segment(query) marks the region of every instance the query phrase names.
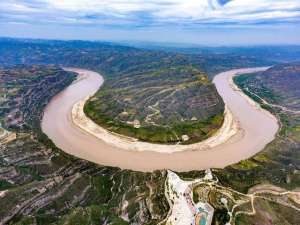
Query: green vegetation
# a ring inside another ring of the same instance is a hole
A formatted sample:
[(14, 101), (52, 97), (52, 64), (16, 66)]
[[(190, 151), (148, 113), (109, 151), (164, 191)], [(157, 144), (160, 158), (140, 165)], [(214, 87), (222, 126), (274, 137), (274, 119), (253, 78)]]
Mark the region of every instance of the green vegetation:
[(249, 160), (243, 160), (241, 161), (237, 164), (231, 166), (234, 168), (243, 170), (249, 170), (254, 168), (258, 166), (259, 165), (254, 162), (255, 161)]
[[(97, 166), (86, 161), (77, 159), (59, 150), (47, 136), (41, 132), (40, 123), (43, 108), (54, 95), (72, 82), (74, 74), (65, 72), (57, 67), (53, 66), (18, 66), (0, 70), (1, 93), (11, 93), (3, 101), (0, 118), (5, 128), (17, 133), (17, 139), (0, 146), (0, 191), (10, 189), (2, 195), (0, 203), (0, 221), (10, 221), (4, 224), (59, 224), (63, 223), (72, 224), (76, 221), (83, 224), (103, 224), (105, 220), (112, 224), (119, 225), (129, 224), (119, 217), (122, 210), (127, 214), (129, 223), (147, 224), (154, 224), (163, 219), (168, 211), (168, 205), (163, 195), (165, 175), (164, 171), (149, 173), (122, 171), (116, 168)], [(122, 209), (123, 199), (129, 202), (128, 208)], [(90, 215), (85, 218), (81, 215)], [(38, 80), (35, 76), (39, 76)]]
[[(23, 216), (25, 217), (20, 218), (18, 222), (14, 223), (15, 224), (13, 225), (31, 225), (36, 223), (36, 221), (34, 217), (27, 216)], [(9, 224), (14, 224), (12, 223)]]
[[(244, 203), (236, 207), (233, 214), (235, 219), (230, 224), (254, 224), (258, 223), (265, 224), (299, 224), (300, 218), (299, 213), (294, 209), (283, 204), (278, 204), (288, 200), (287, 196), (274, 195), (270, 194), (262, 193), (253, 201), (253, 205), (256, 211), (255, 215), (248, 215), (253, 209), (249, 197), (229, 190), (237, 190), (243, 193), (247, 193), (251, 187), (261, 184), (270, 184), (282, 187), (289, 190), (297, 189), (300, 185), (300, 174), (299, 170), (300, 158), (300, 138), (299, 128), (300, 120), (299, 113), (294, 112), (299, 105), (298, 100), (300, 96), (297, 88), (291, 88), (300, 81), (300, 67), (298, 63), (286, 64), (276, 66), (263, 73), (241, 75), (235, 78), (235, 82), (242, 88), (245, 93), (258, 102), (266, 109), (273, 113), (281, 121), (281, 129), (274, 140), (266, 146), (264, 150), (253, 157), (222, 169), (214, 169), (213, 171), (223, 186), (223, 190), (219, 187), (210, 189), (206, 186), (200, 185), (194, 188), (193, 195), (195, 202), (208, 200), (211, 205), (216, 209), (214, 216), (214, 224), (222, 224), (222, 220), (227, 218), (228, 216), (220, 201), (223, 192), (227, 202), (228, 209), (231, 210), (234, 203), (246, 201)], [(189, 173), (185, 173), (185, 176), (197, 177), (197, 170)], [(265, 105), (261, 98), (275, 105), (275, 106)], [(234, 215), (240, 210), (246, 213)], [(278, 107), (276, 105), (286, 106), (286, 111), (284, 108)], [(228, 198), (229, 192), (232, 197)]]
[[(86, 68), (97, 71), (104, 75), (106, 80), (105, 85), (88, 104), (86, 111), (90, 117), (106, 128), (115, 132), (131, 136), (148, 142), (170, 143), (182, 141), (182, 135), (188, 135), (189, 141), (182, 144), (198, 142), (212, 135), (220, 126), (222, 119), (218, 122), (210, 121), (213, 117), (221, 117), (224, 109), (222, 100), (211, 83), (207, 76), (211, 78), (218, 72), (243, 66), (248, 67), (268, 64), (265, 60), (259, 60), (251, 54), (247, 55), (240, 55), (233, 53), (226, 54), (230, 49), (223, 49), (220, 54), (219, 49), (204, 50), (199, 54), (192, 55), (170, 52), (145, 50), (106, 43), (71, 41), (67, 42), (55, 41), (13, 40), (1, 39), (0, 44), (0, 63), (7, 65), (18, 63), (36, 63), (59, 64), (66, 66)], [(132, 129), (135, 120), (144, 128), (138, 131)], [(183, 133), (181, 125), (178, 132), (173, 131), (178, 123), (187, 128)], [(258, 49), (254, 49), (256, 56)]]
[[(10, 190), (2, 195), (0, 203), (0, 221), (5, 220), (4, 224), (103, 224), (105, 220), (110, 224), (156, 224), (166, 217), (169, 207), (164, 195), (165, 171), (156, 171), (152, 173), (146, 173), (123, 170), (116, 168), (98, 166), (88, 162), (74, 158), (59, 150), (40, 130), (40, 118), (44, 107), (53, 96), (73, 81), (74, 74), (67, 73), (54, 66), (30, 66), (20, 65), (16, 67), (0, 68), (0, 120), (5, 128), (17, 133), (17, 139), (0, 146), (0, 190)], [(62, 42), (0, 41), (0, 65), (22, 64), (60, 64), (91, 69), (104, 73), (107, 82), (99, 98), (105, 97), (110, 87), (116, 87), (116, 95), (120, 100), (125, 93), (134, 100), (134, 104), (142, 103), (142, 99), (157, 93), (149, 91), (154, 87), (165, 89), (165, 86), (179, 88), (183, 84), (187, 90), (183, 99), (187, 98), (188, 94), (199, 96), (203, 99), (204, 87), (213, 95), (212, 87), (205, 73), (211, 76), (217, 72), (238, 67), (255, 66), (262, 62), (240, 55), (229, 57), (225, 54), (203, 55), (189, 55), (151, 51), (99, 43), (79, 42)], [(260, 153), (250, 159), (224, 169), (214, 169), (213, 173), (217, 176), (221, 184), (246, 193), (254, 184), (269, 183), (289, 189), (300, 187), (299, 159), (300, 121), (299, 115), (262, 105), (281, 119), (282, 128), (276, 139)], [(262, 74), (252, 75), (238, 83), (248, 95), (246, 88), (274, 104), (281, 104), (295, 111), (300, 103), (296, 101), (299, 88), (297, 76), (290, 71), (297, 71), (296, 65), (279, 67), (271, 71), (273, 75), (262, 82)], [(271, 222), (267, 219), (271, 216), (273, 224), (299, 224), (299, 213), (291, 208), (260, 199), (255, 201), (258, 214), (254, 216), (241, 215), (237, 217), (236, 224), (254, 224), (261, 220), (263, 225)], [(213, 127), (204, 130), (205, 122), (217, 125), (222, 123), (222, 110), (210, 112), (200, 121), (185, 120), (178, 128), (178, 133), (193, 132), (199, 128), (209, 135), (209, 131), (213, 132)], [(194, 197), (195, 201), (210, 196), (211, 204), (218, 210), (215, 216), (219, 222), (227, 219), (224, 208), (218, 200), (222, 195), (216, 191), (205, 192), (205, 187), (201, 187), (204, 191), (195, 190)], [(145, 80), (144, 73), (152, 80), (171, 82), (147, 85), (149, 92), (139, 87), (143, 94), (132, 88), (137, 80), (140, 85), (150, 83)], [(190, 178), (203, 176), (203, 170), (180, 173), (181, 177)], [(277, 70), (279, 74), (290, 75), (277, 82), (283, 86), (268, 85), (269, 81), (275, 81), (281, 78), (274, 74)], [(236, 209), (250, 211), (252, 205), (247, 203), (240, 206)], [(114, 110), (121, 112), (124, 108), (107, 100)], [(147, 112), (136, 112), (135, 106), (126, 108), (129, 115)], [(233, 192), (233, 199), (242, 201), (243, 197)], [(165, 128), (169, 116), (164, 116), (165, 122), (157, 120)], [(111, 120), (117, 127), (128, 123), (116, 123), (115, 116)], [(171, 140), (171, 133), (170, 136), (160, 137), (154, 139)], [(228, 208), (232, 208), (233, 202), (228, 198)], [(125, 82), (132, 75), (132, 85)], [(158, 100), (171, 94), (166, 92), (166, 96), (160, 94)], [(135, 92), (126, 92), (126, 85)], [(123, 221), (124, 215), (128, 215), (128, 222)], [(174, 131), (178, 123), (171, 123)], [(175, 96), (179, 102), (181, 96)], [(191, 114), (184, 117), (191, 119)], [(162, 107), (161, 112), (168, 111)]]
[(230, 217), (227, 210), (224, 208), (220, 209), (216, 209), (214, 213), (212, 224), (213, 225), (225, 225), (229, 222), (230, 218)]
[(92, 183), (95, 189), (96, 194), (98, 194), (94, 197), (98, 196), (100, 198), (105, 199), (102, 201), (107, 201), (111, 198), (113, 193), (111, 193), (111, 189), (113, 185), (112, 182), (109, 177), (105, 176), (97, 176), (92, 178)]
[[(70, 214), (62, 218), (59, 222), (54, 224), (63, 225), (96, 225), (100, 224), (100, 221), (104, 221), (110, 213), (109, 209), (106, 208), (108, 207), (102, 206), (93, 205), (86, 208), (77, 208), (73, 210)], [(112, 217), (109, 221), (105, 221), (113, 225), (128, 225), (129, 223), (125, 221), (118, 217)]]
[[(136, 138), (143, 141), (159, 143), (177, 143), (188, 144), (201, 141), (209, 137), (222, 126), (224, 105), (214, 86), (210, 82), (205, 74), (193, 67), (189, 66), (173, 66), (169, 67), (168, 63), (176, 64), (172, 61), (166, 61), (167, 62), (154, 70), (140, 72), (136, 70), (135, 74), (109, 79), (104, 86), (98, 93), (89, 100), (84, 109), (86, 114), (93, 120), (110, 131), (124, 135)], [(188, 140), (182, 138), (183, 135), (188, 136)], [(159, 62), (153, 61), (153, 64)]]
[(15, 185), (13, 185), (7, 181), (5, 180), (0, 180), (0, 191), (3, 190), (5, 190), (13, 186)]
[(279, 97), (281, 96), (275, 94), (275, 92), (270, 89), (268, 89), (265, 85), (266, 82), (257, 81), (255, 82), (260, 82), (255, 84), (253, 83), (249, 84), (249, 82), (253, 81), (253, 76), (257, 76), (261, 73), (257, 73), (255, 74), (244, 74), (239, 76), (235, 76), (233, 79), (236, 84), (249, 96), (254, 100), (259, 103), (263, 103), (261, 99), (262, 98), (268, 100), (269, 103), (276, 102), (278, 102), (283, 99)]
[(18, 172), (22, 175), (30, 175), (33, 179), (34, 180), (40, 181), (43, 180), (43, 177), (38, 174), (38, 170), (35, 169), (35, 168), (28, 166), (23, 165), (25, 166), (20, 166), (16, 167)]
[[(300, 123), (300, 117), (298, 113), (293, 113), (299, 106), (298, 98), (300, 99), (299, 89), (293, 87), (300, 82), (300, 67), (298, 62), (293, 64), (284, 64), (276, 66), (262, 73), (250, 74), (242, 75), (235, 78), (235, 81), (243, 90), (247, 94), (276, 116), (280, 120), (281, 128), (274, 141), (267, 145), (264, 150), (250, 159), (246, 160), (234, 165), (230, 166), (223, 170), (218, 170), (217, 173), (222, 183), (241, 191), (246, 192), (250, 187), (260, 183), (269, 183), (289, 189), (299, 187), (300, 183), (300, 175), (298, 166), (300, 163), (300, 141), (300, 134), (298, 130)], [(269, 103), (275, 104), (275, 107), (264, 104), (257, 96), (265, 100)], [(288, 111), (276, 106), (277, 105), (287, 107)]]
[(255, 202), (256, 209), (256, 214), (252, 216), (248, 216), (244, 214), (239, 215), (236, 220), (236, 224), (238, 225), (243, 224), (254, 224), (258, 221), (262, 224), (277, 224), (292, 225), (299, 224), (300, 222), (299, 212), (289, 207), (286, 207), (280, 204), (278, 204), (274, 202), (268, 201), (261, 199), (256, 199)]
[(176, 143), (180, 141), (182, 142), (182, 135), (189, 135), (189, 140), (182, 143), (184, 144), (188, 144), (201, 141), (206, 139), (216, 132), (223, 124), (223, 113), (219, 114), (200, 122), (194, 122), (192, 121), (177, 123), (168, 126), (148, 125), (139, 128), (135, 128), (131, 125), (112, 119), (103, 114), (99, 113), (95, 113), (97, 109), (94, 104), (89, 102), (84, 109), (86, 114), (90, 117), (97, 123), (103, 127), (115, 133), (118, 133), (127, 136), (136, 138), (143, 141), (158, 143)]

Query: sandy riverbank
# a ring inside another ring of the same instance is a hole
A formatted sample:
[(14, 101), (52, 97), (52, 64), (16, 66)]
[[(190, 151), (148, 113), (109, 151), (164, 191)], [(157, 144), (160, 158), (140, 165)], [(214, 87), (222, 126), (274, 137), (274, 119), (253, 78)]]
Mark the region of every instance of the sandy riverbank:
[(261, 67), (257, 68), (251, 68), (243, 70), (242, 73), (237, 70), (239, 72), (235, 73), (234, 73), (228, 76), (228, 81), (232, 89), (239, 93), (240, 95), (244, 97), (247, 102), (258, 110), (275, 120), (277, 120), (275, 116), (268, 111), (262, 108), (261, 108), (260, 104), (255, 101), (247, 95), (234, 83), (233, 78), (241, 74), (254, 73), (259, 71), (266, 70), (271, 67)]
[(0, 145), (3, 144), (5, 144), (16, 139), (16, 133), (12, 132), (6, 130), (0, 126)]
[(230, 111), (226, 106), (224, 114), (224, 121), (222, 126), (214, 135), (207, 139), (201, 142), (193, 144), (185, 145), (167, 145), (150, 143), (139, 141), (136, 139), (118, 134), (110, 132), (98, 125), (93, 121), (86, 116), (83, 110), (85, 102), (89, 99), (89, 97), (85, 99), (78, 102), (73, 106), (71, 115), (73, 123), (80, 128), (86, 132), (105, 142), (106, 143), (122, 149), (133, 151), (152, 151), (162, 153), (172, 153), (181, 151), (192, 150), (207, 150), (224, 143), (229, 140), (233, 136), (238, 134), (242, 134), (243, 130), (239, 129), (238, 122), (234, 118)]
[(83, 107), (85, 100), (96, 92), (103, 82), (103, 78), (98, 74), (89, 70), (71, 69), (71, 70), (80, 74), (79, 79), (59, 94), (53, 98), (46, 108), (42, 122), (42, 129), (54, 142), (60, 148), (70, 154), (103, 165), (117, 166), (122, 168), (146, 171), (151, 171), (157, 169), (171, 169), (180, 171), (184, 171), (196, 169), (204, 169), (214, 167), (223, 167), (249, 157), (262, 150), (264, 146), (274, 139), (278, 128), (277, 120), (266, 111), (257, 106), (253, 106), (240, 91), (234, 89), (229, 82), (235, 74), (263, 70), (266, 68), (255, 68), (253, 69), (242, 69), (229, 71), (216, 75), (214, 82), (218, 91), (223, 98), (227, 107), (225, 119), (224, 123), (221, 129), (212, 137), (203, 142), (189, 145), (166, 145), (146, 143), (111, 133), (100, 127), (84, 115), (83, 111)]

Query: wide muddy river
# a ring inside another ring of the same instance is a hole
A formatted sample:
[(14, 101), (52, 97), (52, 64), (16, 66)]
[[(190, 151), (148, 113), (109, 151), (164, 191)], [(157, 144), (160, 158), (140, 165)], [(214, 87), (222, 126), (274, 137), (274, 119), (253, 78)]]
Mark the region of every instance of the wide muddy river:
[(180, 171), (199, 170), (209, 168), (221, 168), (252, 156), (263, 149), (269, 142), (273, 140), (279, 128), (276, 118), (266, 111), (262, 109), (233, 85), (232, 79), (233, 75), (265, 70), (267, 68), (253, 68), (233, 70), (221, 73), (215, 76), (213, 81), (219, 93), (235, 118), (238, 122), (240, 130), (228, 140), (212, 148), (181, 151), (172, 153), (163, 153), (152, 151), (136, 151), (128, 150), (112, 145), (89, 133), (83, 130), (73, 123), (71, 114), (74, 104), (88, 96), (92, 95), (100, 88), (103, 83), (103, 77), (96, 72), (80, 69), (68, 69), (79, 74), (77, 80), (64, 90), (54, 97), (46, 107), (42, 121), (42, 129), (48, 136), (59, 148), (68, 153), (77, 157), (102, 165), (119, 167), (123, 169), (129, 169), (141, 171), (151, 171), (159, 169), (169, 169)]

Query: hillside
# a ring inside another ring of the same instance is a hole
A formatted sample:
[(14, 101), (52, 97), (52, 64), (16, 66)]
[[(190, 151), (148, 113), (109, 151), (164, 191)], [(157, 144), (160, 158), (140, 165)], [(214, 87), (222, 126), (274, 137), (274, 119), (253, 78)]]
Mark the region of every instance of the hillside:
[[(74, 78), (74, 74), (65, 72), (57, 66), (27, 65), (36, 62), (42, 64), (58, 62), (62, 59), (63, 65), (80, 66), (100, 71), (100, 63), (102, 69), (110, 72), (104, 73), (108, 90), (110, 86), (130, 95), (143, 89), (143, 85), (150, 89), (160, 84), (175, 91), (181, 88), (181, 82), (185, 84), (186, 92), (179, 91), (180, 95), (187, 93), (199, 94), (211, 85), (206, 78), (206, 73), (195, 66), (187, 65), (186, 56), (179, 54), (175, 58), (168, 53), (148, 51), (149, 58), (145, 57), (145, 50), (141, 51), (133, 48), (119, 47), (103, 44), (103, 49), (111, 56), (112, 48), (116, 49), (109, 65), (106, 59), (102, 65), (100, 50), (96, 50), (92, 43), (57, 42), (53, 43), (31, 43), (31, 41), (19, 43), (14, 42), (8, 45), (3, 44), (0, 51), (1, 66), (14, 64), (14, 59), (19, 64), (23, 62), (27, 64), (0, 68), (0, 120), (4, 128), (0, 128), (0, 223), (9, 224), (114, 224), (156, 224), (166, 218), (169, 206), (165, 196), (165, 187), (166, 171), (157, 171), (153, 173), (136, 172), (93, 164), (68, 155), (57, 148), (40, 130), (40, 120), (43, 108), (53, 96), (67, 86)], [(264, 184), (271, 184), (291, 191), (300, 186), (299, 150), (300, 146), (300, 119), (297, 110), (299, 106), (298, 98), (298, 77), (299, 65), (293, 63), (278, 65), (261, 74), (248, 74), (237, 77), (235, 81), (248, 95), (259, 102), (278, 117), (282, 124), (281, 130), (274, 141), (267, 146), (262, 152), (251, 158), (223, 169), (212, 169), (213, 174), (220, 180), (218, 186), (209, 186), (213, 191), (207, 192), (208, 186), (197, 186), (194, 191), (199, 199), (206, 198), (215, 209), (214, 224), (221, 224), (226, 219), (227, 211), (219, 200), (223, 193), (234, 195), (233, 201), (245, 198), (244, 194), (260, 188)], [(299, 224), (299, 211), (283, 204), (290, 201), (289, 197), (273, 195), (266, 193), (252, 203), (258, 212), (253, 216), (242, 214), (233, 214), (236, 220), (231, 224)], [(190, 179), (204, 176), (204, 171), (193, 171), (184, 173), (179, 173), (180, 177)], [(134, 104), (144, 107), (143, 96), (133, 96)], [(251, 212), (251, 205), (245, 204), (236, 208), (235, 212), (241, 210)], [(157, 82), (148, 83), (144, 74), (150, 77), (157, 76)], [(131, 72), (137, 69), (144, 71), (135, 75)], [(152, 117), (158, 122), (163, 123), (160, 117)], [(138, 90), (132, 87), (138, 79)], [(161, 67), (157, 74), (150, 70)], [(168, 68), (169, 73), (162, 69), (165, 64)], [(86, 56), (79, 57), (85, 51), (89, 51)], [(101, 98), (103, 93), (99, 92), (96, 98)], [(117, 93), (112, 93), (123, 100), (122, 96)], [(170, 58), (167, 64), (161, 59)], [(138, 59), (131, 58), (132, 54), (136, 54)], [(272, 105), (265, 104), (261, 99), (265, 100)], [(213, 71), (213, 63), (208, 68)], [(192, 89), (193, 85), (197, 86), (196, 91)], [(158, 92), (159, 98), (165, 97)], [(231, 200), (227, 206), (232, 207)], [(125, 89), (130, 86), (130, 91)], [(299, 209), (299, 204), (295, 204)]]
[(106, 81), (103, 87), (88, 103), (85, 108), (87, 115), (99, 124), (112, 131), (134, 137), (144, 141), (164, 143), (175, 143), (182, 142), (186, 144), (200, 141), (209, 137), (221, 127), (223, 120), (224, 103), (204, 71), (196, 63), (192, 63), (191, 58), (183, 54), (145, 50), (105, 43), (73, 41), (69, 42), (57, 41), (39, 41), (3, 40), (0, 44), (0, 63), (4, 62), (9, 65), (13, 63), (37, 63), (41, 64), (48, 63), (91, 69), (99, 72), (104, 75)]
[(299, 101), (295, 101), (295, 96), (298, 96), (299, 90), (294, 85), (300, 82), (300, 77), (298, 72), (300, 67), (298, 63), (291, 63), (287, 64), (280, 64), (273, 67), (262, 73), (240, 75), (234, 79), (236, 84), (240, 86), (246, 94), (262, 105), (266, 109), (273, 113), (280, 120), (281, 128), (275, 139), (260, 153), (251, 159), (245, 161), (238, 166), (228, 167), (228, 170), (233, 171), (244, 168), (248, 177), (249, 185), (261, 182), (266, 179), (272, 180), (273, 184), (284, 186), (292, 185), (295, 187), (300, 184), (299, 161), (300, 157), (298, 149), (300, 148), (300, 137), (299, 133), (300, 121), (299, 111), (293, 110), (300, 107)]
[[(121, 224), (156, 224), (166, 218), (169, 206), (164, 194), (165, 188), (166, 171), (157, 171), (153, 173), (144, 173), (125, 170), (93, 164), (86, 161), (77, 159), (59, 150), (40, 130), (40, 118), (43, 108), (54, 95), (68, 85), (74, 79), (74, 74), (69, 74), (55, 66), (20, 65), (16, 67), (1, 68), (1, 110), (0, 119), (11, 134), (9, 139), (2, 140), (3, 129), (0, 128), (1, 143), (0, 148), (0, 223), (9, 224), (108, 224), (116, 225)], [(298, 114), (264, 105), (262, 105), (279, 117), (283, 125), (278, 137), (260, 153), (249, 159), (223, 169), (212, 169), (213, 173), (220, 182), (218, 187), (208, 186), (214, 190), (206, 193), (207, 186), (204, 187), (204, 194), (200, 195), (202, 187), (197, 186), (195, 190), (201, 198), (208, 196), (208, 200), (215, 208), (215, 224), (221, 224), (227, 214), (226, 209), (219, 203), (221, 189), (234, 194), (234, 200), (243, 197), (234, 190), (247, 194), (250, 188), (258, 184), (270, 184), (291, 190), (298, 187), (300, 183), (299, 152), (300, 143), (299, 130), (300, 119)], [(286, 202), (290, 199), (281, 199), (270, 195), (263, 199), (253, 201), (258, 213), (254, 216), (242, 215), (236, 215), (236, 220), (233, 224), (299, 224), (299, 211), (288, 208), (273, 201)], [(259, 96), (267, 100), (269, 95), (265, 87), (270, 79), (258, 84), (256, 75), (240, 75), (238, 82), (245, 92), (255, 99), (246, 89), (253, 86), (257, 90), (266, 90)], [(193, 171), (184, 173), (180, 173), (180, 177), (190, 179), (204, 176), (204, 171)], [(252, 210), (248, 205), (241, 205), (237, 210)], [(281, 104), (282, 98), (278, 98), (276, 104)], [(282, 70), (277, 70), (279, 78)], [(299, 90), (290, 88), (291, 92)], [(290, 81), (285, 84), (294, 85)], [(275, 91), (274, 96), (280, 94)], [(229, 200), (228, 207), (232, 206)], [(286, 99), (288, 103), (292, 98)], [(268, 215), (272, 215), (272, 221)], [(34, 57), (30, 54), (28, 58)]]
[(35, 123), (39, 124), (42, 114), (42, 110), (51, 97), (58, 93), (63, 88), (70, 84), (75, 78), (75, 74), (67, 72), (56, 66), (41, 66), (37, 65), (31, 66), (20, 65), (15, 67), (0, 69), (0, 82), (1, 86), (0, 93), (0, 101), (1, 105), (0, 112), (0, 116), (5, 118), (3, 121), (4, 126), (8, 128), (18, 128), (26, 130), (31, 123)]
[[(275, 139), (269, 144), (259, 153), (255, 156), (249, 159), (228, 167), (223, 170), (219, 170), (219, 175), (221, 182), (227, 183), (232, 187), (246, 192), (249, 188), (261, 183), (266, 184), (270, 183), (274, 185), (290, 189), (297, 189), (300, 184), (300, 151), (300, 113), (296, 109), (300, 107), (299, 98), (299, 88), (295, 88), (295, 84), (299, 84), (300, 79), (299, 72), (299, 63), (291, 63), (287, 64), (279, 64), (262, 73), (241, 75), (235, 78), (235, 82), (242, 88), (245, 93), (258, 102), (265, 108), (274, 114), (280, 120), (281, 128)], [(257, 201), (256, 204), (260, 212), (253, 216), (242, 215), (237, 218), (240, 224), (254, 224), (261, 220), (261, 224), (266, 224), (268, 220), (275, 224), (298, 224), (300, 220), (299, 213), (291, 215), (287, 208), (279, 206), (276, 202), (270, 203), (263, 201)], [(271, 221), (268, 215), (273, 215)]]
[(243, 77), (249, 82), (249, 86), (248, 90), (255, 93), (259, 95), (263, 94), (267, 102), (275, 104), (279, 104), (292, 110), (300, 110), (300, 63), (289, 63), (285, 64), (280, 64), (273, 67), (262, 73), (256, 74), (255, 78), (251, 77)]
[[(142, 72), (136, 71), (134, 74), (126, 75), (113, 79), (109, 79), (93, 98), (85, 105), (85, 111), (88, 116), (101, 125), (112, 131), (137, 138), (144, 141), (167, 143), (176, 142), (190, 143), (203, 140), (212, 134), (222, 125), (224, 105), (214, 86), (208, 79), (206, 74), (190, 66), (182, 66), (170, 65), (167, 59), (163, 58), (164, 64), (155, 69), (146, 69)], [(182, 140), (186, 136), (189, 140)], [(156, 64), (155, 60), (152, 64)]]
[[(210, 79), (217, 73), (235, 68), (263, 66), (274, 64), (274, 61), (269, 61), (270, 55), (274, 55), (278, 51), (280, 55), (291, 55), (289, 46), (280, 48), (273, 47), (272, 52), (267, 55), (261, 54), (266, 51), (264, 47), (253, 48), (249, 47), (243, 51), (244, 48), (236, 47), (228, 51), (212, 48), (201, 50), (193, 48), (192, 54), (186, 54), (190, 51), (185, 52), (178, 48), (172, 51), (163, 47), (161, 50), (149, 50), (141, 48), (130, 47), (107, 42), (69, 41), (38, 40), (26, 39), (22, 39), (0, 38), (0, 64), (4, 65), (27, 64), (57, 64), (67, 66), (75, 66), (95, 70), (100, 72), (108, 78), (114, 76), (123, 75), (147, 69), (159, 67), (164, 64), (164, 61), (159, 61), (160, 58), (167, 58), (176, 60), (176, 65), (189, 64), (203, 71), (208, 75)], [(292, 59), (299, 57), (297, 50)], [(152, 64), (153, 60), (157, 63)], [(131, 64), (130, 68), (126, 67)]]
[[(74, 78), (74, 74), (66, 72), (56, 66), (24, 65), (22, 66), (0, 68), (0, 92), (1, 108), (0, 119), (3, 123), (4, 129), (0, 126), (0, 224), (65, 224), (67, 220), (71, 224), (79, 223), (84, 224), (88, 220), (90, 224), (103, 224), (107, 223), (115, 225), (130, 224), (119, 217), (126, 215), (130, 223), (145, 224), (155, 224), (167, 215), (168, 205), (163, 195), (164, 189), (165, 171), (146, 173), (123, 170), (117, 168), (105, 167), (74, 158), (58, 149), (41, 131), (40, 122), (44, 107), (54, 95), (70, 84)], [(1, 136), (5, 128), (10, 134), (8, 138)], [(123, 202), (128, 202), (129, 206), (126, 208), (122, 207)]]

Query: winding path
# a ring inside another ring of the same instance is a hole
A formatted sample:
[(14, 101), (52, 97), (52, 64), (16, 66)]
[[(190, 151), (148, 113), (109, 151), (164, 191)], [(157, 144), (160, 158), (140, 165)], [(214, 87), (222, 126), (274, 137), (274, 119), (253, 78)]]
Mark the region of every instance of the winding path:
[[(228, 110), (226, 118), (228, 119), (230, 126), (224, 127), (214, 136), (203, 142), (190, 145), (163, 145), (140, 142), (124, 138), (111, 134), (95, 124), (90, 126), (91, 121), (76, 121), (76, 116), (80, 116), (73, 111), (81, 111), (85, 99), (94, 94), (103, 83), (103, 78), (95, 72), (81, 69), (69, 68), (65, 69), (79, 73), (78, 79), (72, 84), (52, 99), (50, 103), (46, 107), (42, 121), (42, 129), (53, 141), (56, 145), (64, 151), (75, 156), (103, 165), (112, 166), (117, 166), (126, 169), (130, 169), (144, 171), (152, 171), (158, 169), (170, 169), (180, 171), (199, 170), (214, 167), (224, 167), (228, 165), (250, 157), (263, 149), (266, 144), (273, 140), (279, 128), (276, 118), (245, 95), (233, 84), (232, 77), (237, 74), (246, 73), (265, 70), (267, 68), (253, 68), (233, 70), (221, 73), (215, 76), (214, 82), (219, 93), (225, 101)], [(230, 120), (230, 114), (234, 119)]]

